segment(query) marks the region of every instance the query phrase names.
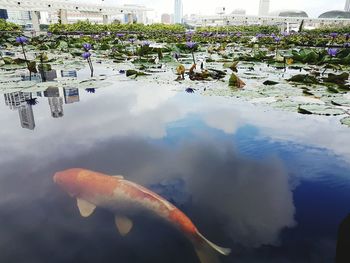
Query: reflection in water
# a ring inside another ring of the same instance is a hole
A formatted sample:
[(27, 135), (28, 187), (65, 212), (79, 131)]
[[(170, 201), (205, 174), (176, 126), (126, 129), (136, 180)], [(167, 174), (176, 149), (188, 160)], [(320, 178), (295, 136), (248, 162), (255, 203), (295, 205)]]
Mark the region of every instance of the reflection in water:
[(63, 88), (64, 94), (65, 104), (70, 104), (81, 101), (80, 100), (79, 95), (79, 89), (75, 88)]
[(23, 128), (31, 130), (34, 130), (35, 126), (34, 114), (33, 112), (32, 105), (28, 103), (27, 102), (27, 101), (32, 99), (31, 94), (32, 93), (14, 92), (13, 93), (9, 93), (5, 94), (4, 93), (5, 103), (12, 111), (18, 109), (21, 126)]
[(48, 100), (51, 112), (51, 116), (54, 118), (59, 118), (64, 116), (63, 105), (63, 99), (64, 98), (60, 97), (59, 88), (55, 87), (50, 87), (45, 91), (44, 92), (44, 96), (49, 98), (48, 99)]
[[(42, 92), (37, 92), (33, 93), (27, 92), (15, 92), (4, 94), (5, 104), (12, 110), (18, 110), (21, 126), (23, 128), (34, 130), (35, 126), (34, 114), (32, 106), (36, 105), (38, 102), (37, 98), (33, 98), (33, 96), (42, 97)], [(48, 102), (50, 109), (52, 118), (60, 118), (64, 116), (63, 103), (63, 99), (60, 95), (60, 90), (56, 87), (49, 87), (43, 92), (44, 96), (48, 98)], [(76, 88), (63, 88), (63, 92), (64, 96), (65, 104), (71, 104), (80, 101), (79, 94), (79, 90)], [(57, 70), (53, 70), (45, 72), (45, 77), (46, 81), (54, 81), (57, 77)], [(60, 74), (61, 77), (76, 77), (78, 73), (74, 70), (70, 71), (61, 71)], [(41, 78), (40, 74), (34, 74), (32, 77), (32, 81), (41, 82)], [(29, 77), (26, 75), (22, 75), (22, 80), (29, 80)]]
[[(228, 99), (211, 98), (174, 92), (164, 88), (145, 84), (138, 86), (128, 81), (118, 83), (111, 88), (102, 88), (95, 97), (80, 91), (81, 102), (64, 106), (65, 117), (57, 121), (48, 116), (46, 99), (41, 99), (35, 110), (40, 126), (35, 133), (27, 133), (10, 124), (0, 131), (3, 147), (10, 150), (0, 153), (0, 184), (0, 262), (45, 262), (56, 263), (79, 262), (199, 263), (190, 243), (175, 231), (155, 218), (136, 217), (134, 228), (127, 238), (122, 239), (113, 229), (114, 225), (113, 216), (101, 209), (96, 209), (95, 214), (85, 220), (81, 218), (73, 201), (54, 186), (51, 177), (54, 172), (71, 167), (81, 167), (109, 174), (123, 174), (127, 179), (146, 186), (175, 204), (191, 218), (205, 236), (216, 243), (233, 248), (233, 255), (222, 259), (222, 263), (333, 263), (335, 256), (336, 230), (340, 220), (349, 212), (350, 188), (349, 173), (349, 151), (348, 130), (338, 124), (338, 119), (270, 111)], [(1, 123), (11, 122), (12, 116), (9, 111), (0, 111)], [(58, 90), (52, 92), (54, 98), (70, 95)], [(287, 126), (282, 123), (294, 123)]]

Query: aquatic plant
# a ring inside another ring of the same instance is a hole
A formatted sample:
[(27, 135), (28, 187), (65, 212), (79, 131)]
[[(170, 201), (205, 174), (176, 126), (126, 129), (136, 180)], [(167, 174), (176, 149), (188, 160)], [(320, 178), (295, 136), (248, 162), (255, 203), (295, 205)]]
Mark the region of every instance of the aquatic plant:
[(92, 45), (90, 43), (86, 43), (84, 44), (83, 45), (84, 51), (85, 51), (82, 55), (83, 58), (87, 60), (88, 64), (90, 69), (91, 77), (93, 77), (94, 71), (93, 65), (91, 59), (91, 55), (90, 50), (92, 49)]
[(86, 88), (85, 91), (89, 93), (95, 93), (96, 91), (96, 89), (94, 88)]
[(338, 54), (339, 50), (338, 48), (329, 48), (327, 51), (327, 52), (330, 57), (334, 57)]
[(188, 41), (190, 42), (186, 42), (186, 46), (191, 52), (194, 66), (196, 63), (194, 54), (194, 50), (197, 48), (197, 44), (196, 42)]
[(19, 45), (20, 44), (26, 65), (30, 75), (29, 78), (31, 81), (32, 73), (32, 72), (36, 73), (36, 66), (35, 61), (33, 62), (29, 62), (29, 59), (28, 61), (27, 56), (25, 50), (24, 45), (28, 43), (28, 38), (24, 36), (18, 36), (20, 37), (16, 37), (16, 41)]

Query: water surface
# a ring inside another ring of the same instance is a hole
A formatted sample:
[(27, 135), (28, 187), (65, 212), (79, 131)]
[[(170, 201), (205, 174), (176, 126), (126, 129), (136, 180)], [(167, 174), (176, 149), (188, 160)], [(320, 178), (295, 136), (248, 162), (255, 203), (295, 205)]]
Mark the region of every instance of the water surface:
[[(119, 81), (106, 88), (96, 89), (96, 93), (89, 93), (82, 89), (65, 89), (51, 88), (39, 94), (20, 93), (6, 94), (0, 103), (1, 140), (0, 163), (0, 262), (168, 262), (198, 262), (192, 246), (181, 234), (155, 217), (140, 215), (135, 221), (133, 231), (125, 238), (120, 237), (115, 228), (112, 214), (99, 208), (90, 218), (81, 218), (74, 200), (52, 183), (54, 172), (74, 167), (80, 167), (113, 175), (122, 174), (128, 179), (148, 187), (171, 201), (186, 213), (208, 239), (220, 245), (233, 248), (232, 256), (222, 258), (222, 262), (333, 262), (335, 257), (338, 226), (350, 211), (350, 133), (348, 128), (340, 125), (337, 117), (306, 116), (248, 104), (232, 98), (208, 97), (176, 91), (154, 84), (131, 81)], [(24, 101), (31, 96), (37, 98), (39, 104), (31, 106)]]

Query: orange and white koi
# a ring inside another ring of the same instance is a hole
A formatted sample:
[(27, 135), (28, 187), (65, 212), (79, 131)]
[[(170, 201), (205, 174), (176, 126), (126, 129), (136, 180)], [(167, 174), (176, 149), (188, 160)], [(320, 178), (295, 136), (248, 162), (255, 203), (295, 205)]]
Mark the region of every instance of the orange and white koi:
[(97, 207), (104, 208), (112, 212), (115, 216), (115, 223), (117, 228), (121, 235), (125, 236), (130, 232), (133, 226), (133, 222), (128, 216), (132, 215), (132, 211), (140, 211), (145, 210), (161, 217), (181, 231), (192, 243), (202, 263), (214, 263), (219, 262), (217, 254), (228, 255), (232, 250), (218, 246), (206, 239), (198, 230), (189, 218), (180, 210), (172, 204), (157, 194), (142, 186), (124, 179), (123, 176), (111, 176), (100, 173), (78, 168), (57, 172), (54, 176), (54, 182), (62, 187), (68, 194), (77, 199), (77, 205), (82, 216), (87, 217), (91, 215)]

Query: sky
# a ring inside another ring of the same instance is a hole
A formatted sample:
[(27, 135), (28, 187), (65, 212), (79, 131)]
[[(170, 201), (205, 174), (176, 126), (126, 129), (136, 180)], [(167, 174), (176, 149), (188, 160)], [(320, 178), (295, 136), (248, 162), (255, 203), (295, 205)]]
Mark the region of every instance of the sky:
[[(206, 15), (209, 14), (214, 14), (216, 7), (224, 6), (229, 13), (236, 9), (245, 9), (248, 14), (254, 15), (258, 13), (259, 0), (247, 0), (243, 1), (239, 0), (218, 0), (214, 1), (192, 0), (183, 0), (184, 10), (184, 14), (191, 14), (193, 13)], [(345, 0), (335, 0), (331, 1), (327, 0), (295, 0), (291, 1), (283, 0), (271, 0), (271, 11), (285, 9), (301, 9), (307, 12), (310, 17), (316, 17), (322, 13), (329, 10), (343, 10), (345, 5)], [(154, 9), (157, 13), (159, 15), (163, 13), (173, 13), (174, 0), (127, 0), (123, 1), (105, 0), (105, 3), (118, 5), (123, 4), (142, 4)], [(84, 0), (84, 2), (89, 2), (96, 3), (96, 0)]]

